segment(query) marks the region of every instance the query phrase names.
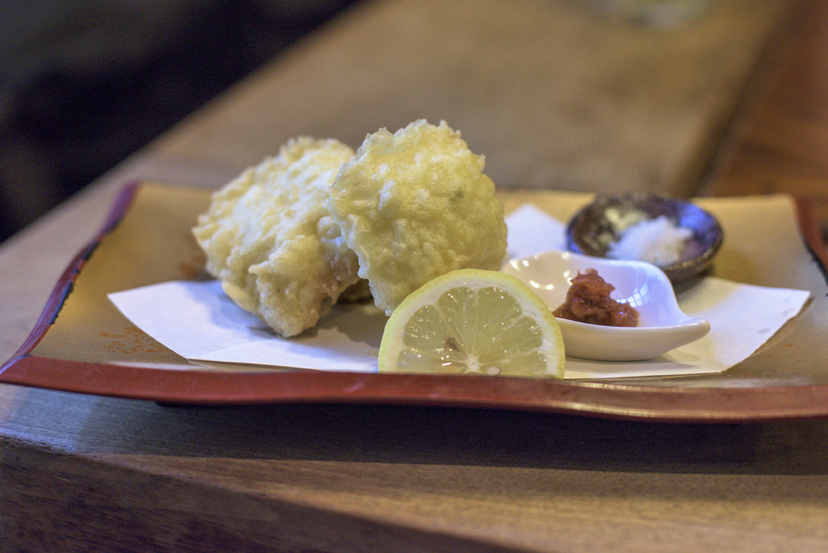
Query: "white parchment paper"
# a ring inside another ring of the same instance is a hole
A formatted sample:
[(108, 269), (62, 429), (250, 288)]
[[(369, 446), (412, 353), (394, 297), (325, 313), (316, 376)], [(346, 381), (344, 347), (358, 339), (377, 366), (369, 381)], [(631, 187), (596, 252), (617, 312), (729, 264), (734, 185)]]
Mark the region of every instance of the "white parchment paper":
[[(174, 281), (110, 294), (109, 298), (126, 317), (145, 332), (176, 353), (195, 363), (295, 368), (317, 370), (372, 372), (377, 371), (377, 353), (387, 317), (371, 304), (339, 305), (314, 328), (297, 337), (281, 338), (255, 316), (241, 309), (224, 294), (218, 282)], [(565, 378), (590, 379), (718, 373), (739, 362), (754, 352), (803, 309), (811, 295), (807, 291), (747, 285), (707, 276), (701, 283), (679, 296), (679, 305), (686, 314), (708, 320), (712, 330), (702, 339), (645, 362), (599, 362), (568, 357)], [(563, 224), (528, 203), (508, 216), (509, 238), (507, 254), (511, 258), (564, 247)]]

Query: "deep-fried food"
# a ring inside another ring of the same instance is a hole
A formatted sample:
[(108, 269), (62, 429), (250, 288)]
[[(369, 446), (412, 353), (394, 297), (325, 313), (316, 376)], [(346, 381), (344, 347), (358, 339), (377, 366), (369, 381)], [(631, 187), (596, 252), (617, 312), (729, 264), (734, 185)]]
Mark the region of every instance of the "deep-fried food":
[(206, 253), (208, 271), (220, 280), (224, 291), (241, 307), (259, 316), (282, 336), (296, 335), (316, 324), (319, 318), (328, 312), (344, 290), (358, 283), (358, 261), (355, 254), (346, 244), (334, 219), (328, 211), (329, 186), (342, 165), (354, 156), (351, 149), (335, 140), (315, 140), (300, 137), (283, 146), (279, 154), (246, 171), (215, 194), (208, 211), (200, 217), (193, 231), (198, 243)]
[(502, 205), (494, 196), (494, 183), (483, 173), (484, 157), (472, 154), (458, 133), (443, 122), (437, 127), (419, 119), (393, 134), (384, 129), (367, 136), (355, 158), (353, 150), (335, 140), (294, 139), (281, 148), (279, 155), (251, 168), (216, 193), (207, 212), (200, 216), (193, 233), (207, 256), (207, 270), (221, 281), (224, 291), (241, 307), (256, 314), (281, 335), (294, 336), (315, 325), (337, 300), (356, 299), (373, 295), (376, 305), (389, 315), (408, 294), (436, 276), (461, 268), (498, 269), (506, 252), (506, 230)]
[(389, 315), (405, 297), (426, 282), (442, 274), (461, 268), (499, 269), (505, 254), (507, 232), (502, 204), (494, 197), (495, 185), (483, 172), (485, 158), (472, 153), (460, 136), (443, 121), (438, 127), (419, 119), (393, 134), (384, 129), (367, 136), (354, 159), (343, 165), (332, 186), (328, 205), (348, 245), (359, 258), (359, 276), (368, 280), (375, 303)]

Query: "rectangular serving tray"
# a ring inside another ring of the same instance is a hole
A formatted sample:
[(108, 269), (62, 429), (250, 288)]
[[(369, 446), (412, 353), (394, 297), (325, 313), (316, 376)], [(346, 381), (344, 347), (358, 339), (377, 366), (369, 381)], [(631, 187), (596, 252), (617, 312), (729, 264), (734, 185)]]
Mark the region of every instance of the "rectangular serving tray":
[[(720, 219), (726, 238), (713, 270), (717, 276), (751, 284), (810, 290), (814, 298), (806, 309), (749, 358), (724, 373), (713, 375), (603, 381), (570, 381), (498, 377), (351, 373), (297, 370), (269, 370), (245, 365), (211, 368), (191, 364), (138, 329), (109, 302), (108, 293), (171, 280), (204, 279), (204, 258), (190, 233), (198, 214), (207, 209), (209, 190), (155, 182), (128, 185), (120, 195), (104, 228), (75, 258), (56, 285), (35, 328), (16, 354), (0, 368), (0, 382), (82, 393), (149, 400), (175, 404), (240, 404), (293, 402), (346, 402), (454, 406), (531, 410), (656, 421), (731, 422), (826, 416), (828, 412), (828, 295), (826, 251), (805, 204), (787, 196), (695, 199)], [(589, 194), (543, 191), (499, 191), (508, 212), (529, 201), (563, 222), (593, 197)]]

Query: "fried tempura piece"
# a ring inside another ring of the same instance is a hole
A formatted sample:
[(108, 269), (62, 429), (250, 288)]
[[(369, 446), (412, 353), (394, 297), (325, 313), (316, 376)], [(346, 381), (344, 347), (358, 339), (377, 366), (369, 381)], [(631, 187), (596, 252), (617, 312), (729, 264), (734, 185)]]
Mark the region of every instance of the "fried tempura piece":
[(452, 270), (464, 268), (499, 269), (505, 254), (507, 232), (502, 204), (494, 196), (495, 185), (483, 172), (485, 158), (472, 153), (460, 136), (443, 121), (438, 127), (419, 119), (393, 134), (384, 129), (367, 136), (353, 160), (343, 165), (332, 186), (328, 205), (348, 245), (359, 257), (359, 276), (368, 280), (375, 303), (389, 315), (406, 296), (430, 279)]
[(257, 315), (282, 336), (296, 335), (316, 324), (319, 318), (328, 312), (342, 292), (359, 281), (357, 256), (346, 245), (339, 228), (326, 208), (330, 185), (341, 166), (353, 157), (353, 150), (336, 141), (298, 138), (283, 146), (278, 156), (249, 169), (213, 195), (209, 210), (199, 218), (193, 232), (199, 244), (206, 253), (208, 271), (220, 280), (224, 291), (241, 307)]

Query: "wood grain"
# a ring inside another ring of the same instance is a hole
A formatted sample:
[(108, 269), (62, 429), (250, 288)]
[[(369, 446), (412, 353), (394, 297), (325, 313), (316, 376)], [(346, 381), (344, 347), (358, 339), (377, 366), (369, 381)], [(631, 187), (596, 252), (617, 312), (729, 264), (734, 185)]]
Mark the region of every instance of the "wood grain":
[(828, 238), (828, 32), (828, 6), (825, 2), (809, 1), (802, 6), (796, 17), (796, 33), (775, 56), (777, 60), (732, 130), (720, 154), (721, 158), (710, 180), (700, 192), (721, 196), (732, 196), (784, 192), (808, 199), (816, 218)]
[(506, 0), (389, 0), (365, 4), (273, 63), (162, 138), (152, 148), (162, 155), (222, 162), (239, 170), (275, 153), (284, 140), (297, 135), (337, 138), (356, 148), (367, 134), (384, 126), (393, 131), (420, 117), (435, 123), (442, 119), (461, 131), (473, 151), (487, 155), (487, 172), (499, 186), (606, 192), (634, 189), (663, 190), (680, 196), (693, 194), (763, 55), (785, 27), (795, 0), (731, 0), (713, 3), (710, 12), (696, 22), (672, 32), (658, 32), (603, 17), (587, 1), (559, 0), (510, 1)]
[(586, 551), (651, 552), (676, 551), (819, 551), (828, 540), (825, 521), (828, 492), (828, 423), (823, 420), (751, 425), (668, 425), (469, 409), (328, 405), (267, 406), (234, 408), (163, 407), (155, 404), (4, 387), (1, 398), (17, 403), (13, 418), (4, 417), (4, 443), (15, 430), (44, 441), (24, 447), (3, 447), (3, 490), (5, 539), (0, 551), (13, 551), (19, 545), (42, 551), (56, 544), (79, 551), (92, 542), (99, 550), (300, 551), (332, 552), (369, 551)]

